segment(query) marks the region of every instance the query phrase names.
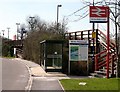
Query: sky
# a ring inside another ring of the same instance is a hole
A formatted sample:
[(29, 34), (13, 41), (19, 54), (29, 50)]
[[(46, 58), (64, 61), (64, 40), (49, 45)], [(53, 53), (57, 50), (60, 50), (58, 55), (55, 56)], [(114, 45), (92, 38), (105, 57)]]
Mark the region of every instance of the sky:
[[(16, 23), (25, 24), (26, 24), (26, 19), (30, 16), (37, 16), (41, 17), (39, 18), (49, 23), (54, 22), (57, 20), (57, 5), (61, 4), (62, 6), (63, 7), (59, 7), (59, 22), (61, 22), (64, 17), (67, 19), (68, 19), (68, 26), (67, 24), (68, 30), (69, 32), (74, 31), (78, 31), (83, 30), (92, 29), (92, 25), (93, 24), (89, 23), (89, 16), (88, 16), (85, 18), (78, 21), (74, 21), (77, 20), (78, 20), (80, 16), (71, 15), (72, 13), (85, 6), (85, 4), (83, 4), (82, 0), (0, 0), (0, 30), (2, 36), (2, 32), (1, 30), (5, 30), (5, 37), (9, 36), (8, 35), (8, 33), (7, 28), (10, 27), (10, 39), (13, 39), (13, 37), (16, 33), (17, 28)], [(88, 12), (89, 8), (90, 7), (86, 7), (85, 9), (75, 14), (77, 15), (81, 15), (87, 10)], [(87, 0), (91, 2), (94, 0)], [(104, 26), (102, 26), (103, 28), (104, 30)], [(72, 16), (69, 16), (70, 15)]]

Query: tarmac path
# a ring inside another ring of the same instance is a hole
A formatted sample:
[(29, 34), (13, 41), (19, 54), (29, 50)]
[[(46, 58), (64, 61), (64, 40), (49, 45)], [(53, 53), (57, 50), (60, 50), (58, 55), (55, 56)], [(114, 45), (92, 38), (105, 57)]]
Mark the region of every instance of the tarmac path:
[(35, 92), (33, 91), (36, 90), (43, 92), (41, 91), (45, 91), (56, 92), (54, 91), (59, 92), (64, 92), (59, 82), (59, 80), (53, 77), (34, 77), (32, 86), (31, 91), (31, 92)]
[[(59, 79), (64, 79), (69, 78), (63, 75), (65, 74), (50, 74), (45, 72), (41, 67), (41, 66), (33, 62), (25, 60), (19, 58), (11, 59), (7, 59), (3, 58), (2, 61), (2, 89), (5, 90), (26, 90), (26, 92), (64, 92), (64, 90), (59, 81)], [(27, 91), (26, 89), (27, 87)]]
[(29, 73), (25, 65), (20, 62), (16, 60), (2, 58), (2, 90), (25, 90), (26, 85), (27, 86), (29, 78)]

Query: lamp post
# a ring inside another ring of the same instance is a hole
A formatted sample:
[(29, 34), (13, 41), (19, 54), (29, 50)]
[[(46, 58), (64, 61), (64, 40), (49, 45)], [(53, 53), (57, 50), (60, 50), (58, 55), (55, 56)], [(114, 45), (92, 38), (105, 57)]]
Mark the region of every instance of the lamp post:
[(3, 34), (3, 38), (4, 38), (4, 34), (5, 30), (2, 30)]
[(59, 14), (59, 7), (62, 7), (62, 5), (57, 5), (57, 30), (58, 32), (59, 22), (58, 24)]
[(35, 22), (34, 24), (34, 18), (36, 17), (28, 17), (31, 19), (29, 23), (31, 27), (31, 31), (33, 31), (34, 26)]
[(9, 31), (10, 27), (6, 28), (8, 29), (8, 41), (9, 39)]
[(16, 23), (17, 27), (17, 37), (16, 37), (18, 41), (18, 37), (19, 27), (20, 23)]

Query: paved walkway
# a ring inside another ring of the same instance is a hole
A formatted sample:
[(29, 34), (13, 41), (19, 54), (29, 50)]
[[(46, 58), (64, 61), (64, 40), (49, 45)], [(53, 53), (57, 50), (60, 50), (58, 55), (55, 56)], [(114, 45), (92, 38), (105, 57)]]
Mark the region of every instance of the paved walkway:
[(40, 91), (41, 89), (41, 92), (43, 91), (43, 92), (47, 90), (51, 91), (50, 90), (52, 91), (50, 92), (54, 91), (52, 92), (56, 91), (59, 92), (63, 92), (64, 90), (62, 86), (59, 81), (60, 79), (64, 79), (77, 78), (89, 78), (86, 76), (81, 76), (83, 77), (79, 76), (68, 76), (65, 74), (54, 72), (56, 73), (48, 72), (46, 73), (42, 68), (41, 66), (31, 61), (24, 60), (19, 58), (14, 58), (19, 61), (20, 61), (25, 64), (30, 72), (31, 77), (30, 78), (28, 86), (28, 88), (26, 89), (31, 90), (31, 92), (34, 90), (38, 90)]
[(60, 73), (56, 73), (58, 72), (54, 73), (50, 72), (46, 73), (41, 66), (31, 61), (24, 60), (19, 58), (16, 58), (16, 60), (20, 61), (27, 65), (29, 68), (31, 72), (31, 76), (38, 77), (63, 77), (68, 78), (66, 74)]
[(64, 89), (63, 88), (59, 81), (61, 79), (69, 79), (69, 78), (66, 74), (58, 73), (49, 73), (51, 72), (47, 73), (41, 68), (41, 66), (31, 61), (24, 60), (19, 58), (14, 58), (18, 61), (20, 61), (25, 64), (28, 68), (28, 71), (29, 69), (31, 75), (30, 80), (28, 85), (29, 85), (27, 89), (30, 90), (31, 90), (31, 92), (35, 90), (43, 91), (47, 90), (51, 90), (51, 92), (54, 91), (58, 91), (63, 92)]

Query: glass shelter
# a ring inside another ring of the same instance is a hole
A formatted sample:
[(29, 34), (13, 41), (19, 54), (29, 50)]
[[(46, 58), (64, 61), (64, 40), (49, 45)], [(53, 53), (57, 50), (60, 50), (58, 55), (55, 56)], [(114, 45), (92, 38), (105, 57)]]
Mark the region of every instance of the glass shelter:
[(45, 71), (61, 71), (62, 69), (63, 64), (62, 66), (63, 62), (62, 64), (63, 61), (63, 40), (45, 40), (41, 42), (40, 43), (40, 63), (42, 67)]

